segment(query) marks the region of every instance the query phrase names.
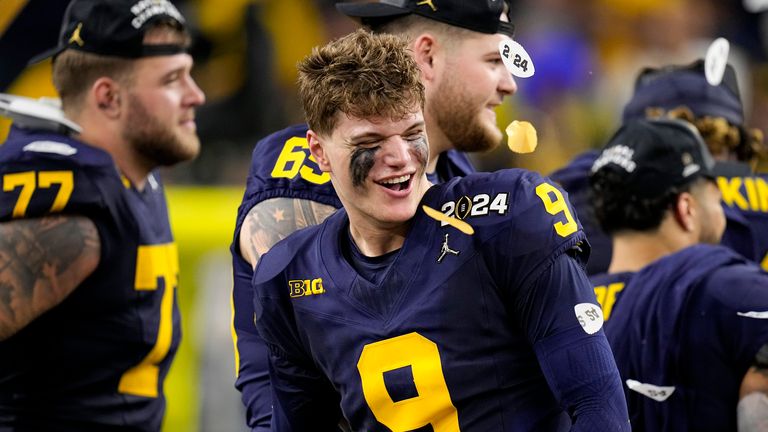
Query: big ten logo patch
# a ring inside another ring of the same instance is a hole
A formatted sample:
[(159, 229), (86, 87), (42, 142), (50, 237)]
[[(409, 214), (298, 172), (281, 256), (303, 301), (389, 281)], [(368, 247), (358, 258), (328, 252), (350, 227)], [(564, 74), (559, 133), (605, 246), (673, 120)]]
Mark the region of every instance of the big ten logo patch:
[(322, 278), (315, 278), (317, 279), (289, 280), (288, 283), (290, 291), (290, 297), (295, 298), (321, 294), (325, 293)]

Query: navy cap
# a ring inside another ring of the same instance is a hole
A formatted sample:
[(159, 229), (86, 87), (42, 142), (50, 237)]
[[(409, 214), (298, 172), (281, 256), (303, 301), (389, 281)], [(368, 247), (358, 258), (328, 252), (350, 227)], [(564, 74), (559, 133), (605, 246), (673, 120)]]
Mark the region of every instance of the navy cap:
[(444, 23), (482, 33), (490, 34), (501, 33), (513, 36), (514, 32), (514, 27), (511, 23), (501, 20), (501, 16), (504, 11), (504, 7), (508, 0), (380, 0), (375, 2), (362, 3), (358, 2), (342, 2), (336, 4), (336, 8), (342, 13), (348, 16), (362, 19), (364, 23), (371, 20), (389, 19), (410, 14), (415, 14)]
[(63, 19), (58, 46), (39, 55), (32, 59), (31, 64), (49, 57), (57, 55), (68, 48), (100, 55), (133, 58), (158, 55), (170, 55), (184, 52), (187, 48), (179, 44), (153, 45), (143, 45), (144, 32), (157, 20), (166, 20), (183, 31), (185, 24), (185, 20), (176, 7), (167, 0), (73, 0), (68, 6)]
[(742, 125), (744, 121), (743, 108), (739, 93), (738, 85), (734, 69), (729, 63), (726, 67), (722, 82), (717, 86), (710, 85), (706, 79), (704, 60), (698, 60), (692, 64), (683, 66), (669, 66), (658, 69), (646, 68), (639, 74), (635, 84), (634, 95), (624, 109), (623, 116), (623, 122), (635, 118), (644, 118), (648, 107), (658, 107), (668, 110), (683, 106), (690, 108), (696, 117), (710, 116), (715, 117), (722, 117), (734, 125)]
[(606, 170), (611, 170), (623, 178), (623, 186), (629, 194), (641, 197), (655, 197), (660, 196), (671, 187), (681, 186), (701, 177), (714, 178), (720, 174), (720, 168), (711, 155), (697, 129), (691, 124), (683, 120), (663, 119), (639, 119), (631, 120), (620, 127), (602, 150), (592, 166), (591, 173)]

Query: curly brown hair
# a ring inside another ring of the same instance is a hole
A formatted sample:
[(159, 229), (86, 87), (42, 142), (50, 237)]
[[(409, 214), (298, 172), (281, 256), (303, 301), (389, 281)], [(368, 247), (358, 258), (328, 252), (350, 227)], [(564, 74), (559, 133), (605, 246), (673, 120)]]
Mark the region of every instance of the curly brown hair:
[(682, 105), (668, 111), (657, 107), (646, 108), (646, 116), (653, 118), (666, 117), (685, 120), (696, 126), (712, 154), (718, 159), (727, 159), (731, 156), (735, 156), (738, 161), (754, 164), (759, 160), (768, 156), (768, 150), (765, 145), (763, 132), (759, 129), (748, 129), (742, 126), (729, 123), (725, 118), (708, 116), (696, 117), (690, 108)]
[(412, 113), (415, 107), (423, 109), (425, 100), (424, 88), (420, 80), (420, 71), (411, 54), (407, 40), (399, 35), (373, 34), (366, 30), (360, 29), (323, 46), (316, 48), (298, 64), (298, 90), (307, 123), (312, 130), (321, 135), (330, 135), (336, 125), (338, 112), (357, 118), (382, 117), (399, 120)]

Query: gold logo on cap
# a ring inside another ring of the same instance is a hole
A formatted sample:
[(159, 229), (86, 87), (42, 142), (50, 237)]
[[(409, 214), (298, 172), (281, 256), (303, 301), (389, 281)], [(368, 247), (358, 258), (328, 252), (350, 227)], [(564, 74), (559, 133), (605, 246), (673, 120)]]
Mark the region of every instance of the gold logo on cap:
[(69, 43), (77, 43), (78, 45), (82, 47), (84, 45), (84, 41), (82, 39), (80, 35), (80, 33), (82, 26), (82, 22), (78, 24), (76, 28), (73, 32), (68, 42)]
[(423, 5), (428, 5), (435, 13), (437, 10), (438, 9), (434, 6), (433, 1), (434, 0), (420, 0), (422, 1), (418, 1), (416, 5), (418, 6)]

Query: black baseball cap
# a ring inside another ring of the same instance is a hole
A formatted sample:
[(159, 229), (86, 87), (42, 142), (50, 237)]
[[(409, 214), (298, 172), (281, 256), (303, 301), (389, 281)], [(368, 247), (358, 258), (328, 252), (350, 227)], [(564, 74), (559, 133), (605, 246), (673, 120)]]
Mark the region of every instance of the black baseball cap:
[(623, 110), (623, 122), (635, 118), (644, 118), (647, 107), (658, 107), (668, 110), (683, 106), (690, 108), (696, 117), (708, 116), (724, 118), (734, 125), (742, 125), (744, 120), (743, 107), (741, 100), (735, 71), (732, 65), (727, 64), (721, 84), (714, 86), (706, 80), (704, 60), (698, 60), (688, 65), (672, 65), (660, 68), (644, 68), (636, 79), (633, 96)]
[(62, 24), (58, 46), (33, 58), (31, 64), (49, 57), (55, 56), (67, 49), (72, 49), (100, 55), (128, 58), (136, 58), (148, 56), (177, 54), (185, 51), (186, 47), (180, 44), (144, 45), (143, 40), (145, 31), (158, 20), (166, 20), (181, 30), (185, 29), (185, 20), (176, 7), (169, 0), (73, 0), (67, 7)]
[(502, 33), (512, 37), (514, 33), (514, 26), (510, 22), (502, 21), (501, 16), (509, 0), (379, 0), (375, 2), (362, 3), (358, 2), (341, 2), (336, 4), (337, 10), (348, 16), (361, 19), (364, 24), (379, 20), (391, 19), (410, 14), (417, 14), (444, 23), (482, 33), (491, 34)]
[(683, 120), (665, 119), (635, 119), (623, 124), (602, 150), (591, 169), (593, 176), (597, 171), (611, 170), (623, 178), (623, 185), (627, 193), (635, 196), (648, 198), (661, 196), (670, 188), (687, 184), (701, 177), (714, 178), (720, 175), (720, 168), (711, 155), (697, 129), (691, 124)]

